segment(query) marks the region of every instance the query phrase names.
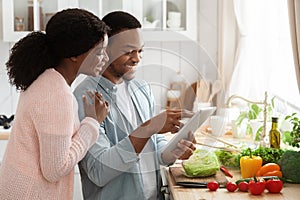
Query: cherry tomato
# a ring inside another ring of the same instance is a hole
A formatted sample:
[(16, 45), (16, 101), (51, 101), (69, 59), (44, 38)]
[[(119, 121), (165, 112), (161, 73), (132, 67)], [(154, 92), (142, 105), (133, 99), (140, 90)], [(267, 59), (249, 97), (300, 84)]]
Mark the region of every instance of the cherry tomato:
[(230, 192), (234, 192), (237, 188), (237, 184), (234, 182), (227, 182), (226, 185), (226, 189)]
[(251, 194), (255, 195), (259, 195), (263, 193), (265, 188), (265, 182), (263, 181), (258, 181), (250, 180), (249, 185), (248, 187)]
[(207, 188), (211, 191), (216, 191), (219, 187), (219, 183), (216, 181), (212, 181), (207, 183)]
[(271, 193), (280, 193), (280, 191), (281, 191), (283, 187), (283, 183), (282, 181), (278, 179), (279, 180), (275, 179), (271, 179), (267, 181), (266, 184), (266, 189)]
[(240, 182), (238, 185), (238, 189), (243, 192), (247, 192), (248, 190), (248, 186), (249, 184), (247, 182), (243, 181), (244, 182)]

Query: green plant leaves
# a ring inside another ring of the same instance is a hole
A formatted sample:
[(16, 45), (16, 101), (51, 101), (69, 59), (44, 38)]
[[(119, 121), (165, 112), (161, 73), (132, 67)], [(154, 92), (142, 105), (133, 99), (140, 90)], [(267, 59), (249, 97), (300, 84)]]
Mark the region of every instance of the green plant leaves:
[[(291, 129), (289, 137), (286, 141), (288, 144), (294, 147), (300, 147), (300, 122), (298, 116), (297, 118), (297, 113), (293, 113), (292, 115), (287, 115), (285, 118), (285, 120), (289, 120), (293, 126), (292, 131)], [(286, 136), (287, 138), (287, 134), (286, 132)]]
[(260, 113), (263, 109), (256, 104), (250, 104), (249, 108), (248, 117), (249, 120), (257, 119)]

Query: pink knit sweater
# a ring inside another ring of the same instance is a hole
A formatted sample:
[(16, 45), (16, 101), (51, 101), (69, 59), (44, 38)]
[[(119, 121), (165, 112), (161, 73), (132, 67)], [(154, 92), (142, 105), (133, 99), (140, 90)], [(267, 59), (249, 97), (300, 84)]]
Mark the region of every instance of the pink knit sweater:
[(94, 119), (86, 117), (80, 124), (78, 116), (76, 100), (72, 93), (71, 89), (61, 75), (53, 69), (48, 69), (36, 79), (25, 92), (21, 92), (17, 109), (14, 123), (6, 150), (0, 169), (0, 199), (4, 200), (13, 199), (32, 200), (39, 199), (68, 200), (72, 199), (73, 191), (73, 184), (74, 166), (83, 158), (87, 151), (97, 140), (99, 123)]

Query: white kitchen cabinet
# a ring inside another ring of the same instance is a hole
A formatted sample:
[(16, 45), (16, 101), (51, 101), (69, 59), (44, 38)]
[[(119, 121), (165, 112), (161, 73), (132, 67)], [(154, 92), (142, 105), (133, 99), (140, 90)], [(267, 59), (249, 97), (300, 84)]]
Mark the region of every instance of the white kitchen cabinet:
[[(92, 12), (101, 18), (109, 12), (116, 10), (121, 10), (129, 12), (139, 19), (143, 26), (144, 37), (146, 41), (173, 41), (196, 40), (197, 22), (197, 0), (112, 0), (40, 0), (2, 0), (3, 30), (3, 41), (8, 42), (15, 42), (32, 31), (43, 31), (47, 22), (52, 15), (56, 12), (63, 9), (73, 7), (77, 7), (86, 9)], [(181, 14), (178, 27), (172, 28), (168, 27), (168, 13), (171, 11), (175, 11)]]

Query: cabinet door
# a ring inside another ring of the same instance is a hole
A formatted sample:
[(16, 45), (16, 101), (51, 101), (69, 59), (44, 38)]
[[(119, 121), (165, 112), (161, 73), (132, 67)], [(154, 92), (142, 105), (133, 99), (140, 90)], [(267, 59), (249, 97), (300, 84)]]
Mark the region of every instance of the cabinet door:
[[(145, 0), (143, 6), (143, 24), (144, 36), (146, 40), (155, 41), (175, 41), (196, 40), (197, 38), (196, 34), (197, 28), (197, 0)], [(153, 23), (158, 23), (159, 25), (153, 28)], [(152, 24), (148, 24), (149, 18), (152, 22)]]
[(142, 23), (144, 32), (144, 37), (146, 41), (170, 41), (191, 40), (196, 40), (197, 22), (197, 0), (112, 0), (39, 0), (2, 0), (3, 28), (3, 41), (10, 42), (15, 42), (25, 36), (32, 31), (43, 31), (49, 19), (58, 11), (69, 8), (79, 7), (90, 11), (101, 18), (108, 13), (112, 11), (121, 10), (131, 13), (133, 15)]
[(50, 17), (57, 11), (57, 1), (41, 0), (2, 0), (3, 37), (3, 41), (8, 42), (15, 42), (25, 36), (32, 31), (42, 31), (45, 29), (45, 25)]
[(23, 0), (23, 2), (21, 2), (21, 1), (17, 3), (17, 0), (2, 0), (2, 9), (3, 29), (3, 41), (11, 42), (15, 42), (16, 41), (20, 38), (25, 36), (27, 33), (23, 32), (25, 31), (25, 28), (24, 27), (24, 31), (15, 31), (15, 25), (14, 20), (15, 22), (15, 17), (22, 17), (23, 15), (23, 19), (24, 21), (26, 17), (24, 16), (25, 12), (23, 14), (22, 12), (16, 13), (14, 6), (15, 5), (17, 4), (25, 6), (27, 1)]

